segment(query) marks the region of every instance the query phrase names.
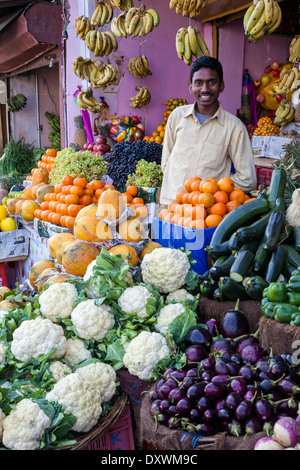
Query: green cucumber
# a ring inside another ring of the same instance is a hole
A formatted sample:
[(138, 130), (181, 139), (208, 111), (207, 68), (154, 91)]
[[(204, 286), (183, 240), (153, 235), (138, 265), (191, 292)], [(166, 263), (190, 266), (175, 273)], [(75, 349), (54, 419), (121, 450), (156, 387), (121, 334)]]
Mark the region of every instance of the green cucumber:
[(213, 296), (213, 300), (215, 300), (221, 302), (224, 300), (223, 297), (223, 295), (219, 287), (217, 287), (214, 291)]
[(284, 196), (287, 178), (287, 175), (285, 170), (282, 165), (273, 170), (269, 187), (268, 194), (267, 198), (269, 202), (271, 207), (275, 204), (277, 198), (283, 198)]
[(210, 258), (212, 259), (216, 259), (221, 256), (224, 255), (228, 255), (232, 252), (231, 251), (228, 246), (228, 240), (226, 240), (226, 241), (220, 244), (213, 246), (210, 244), (205, 250)]
[(229, 300), (235, 301), (239, 299), (240, 300), (249, 300), (249, 297), (242, 283), (238, 282), (237, 282), (228, 276), (226, 277), (221, 277), (218, 283), (218, 287), (220, 288), (222, 295), (228, 299)]
[(249, 221), (260, 214), (267, 212), (269, 205), (268, 200), (264, 198), (258, 198), (254, 200), (240, 206), (236, 208), (228, 214), (216, 228), (213, 234), (210, 245), (213, 246), (218, 245), (229, 239), (233, 232), (238, 228), (242, 226), (248, 221)]
[(275, 248), (275, 249), (272, 253), (271, 258), (268, 265), (265, 277), (265, 280), (270, 283), (272, 282), (276, 282), (278, 278), (282, 271), (285, 262), (287, 257), (287, 248), (284, 246), (280, 245)]
[(291, 265), (297, 268), (300, 266), (300, 255), (295, 248), (294, 249), (291, 245), (283, 244), (287, 249), (288, 253), (286, 261)]
[(285, 225), (285, 214), (279, 211), (275, 211), (271, 213), (266, 229), (264, 233), (265, 242), (264, 249), (268, 251), (273, 251), (278, 243), (280, 236)]
[(230, 269), (235, 260), (235, 255), (231, 255), (225, 259), (220, 263), (215, 263), (210, 269), (210, 277), (214, 280), (218, 281), (221, 276), (225, 276), (229, 275), (230, 271)]
[(244, 285), (246, 292), (251, 299), (256, 300), (261, 300), (263, 296), (263, 293), (264, 289), (268, 287), (268, 285), (267, 281), (260, 276), (256, 276), (248, 278)]
[(230, 278), (231, 278), (238, 282), (242, 282), (243, 280), (248, 274), (253, 265), (254, 255), (250, 250), (243, 250), (245, 251), (238, 252), (236, 256), (235, 260), (230, 269)]
[(254, 271), (258, 273), (263, 273), (269, 262), (271, 257), (271, 252), (268, 251), (264, 249), (265, 242), (264, 239), (263, 239), (258, 248), (254, 257)]
[(261, 242), (260, 240), (256, 240), (257, 239), (247, 242), (244, 243), (239, 250), (239, 252), (246, 250), (248, 250), (254, 253), (255, 254)]
[(231, 251), (238, 251), (242, 244), (237, 237), (235, 232), (230, 237), (228, 241), (228, 246)]

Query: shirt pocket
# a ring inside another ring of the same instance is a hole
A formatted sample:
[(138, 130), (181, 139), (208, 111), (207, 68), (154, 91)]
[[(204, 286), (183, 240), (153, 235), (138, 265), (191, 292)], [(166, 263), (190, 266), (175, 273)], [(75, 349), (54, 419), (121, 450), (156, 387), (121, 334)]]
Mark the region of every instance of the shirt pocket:
[(204, 168), (213, 171), (218, 170), (225, 165), (226, 149), (223, 144), (221, 145), (205, 141), (202, 141), (199, 147), (199, 151), (197, 153), (196, 163), (196, 167)]

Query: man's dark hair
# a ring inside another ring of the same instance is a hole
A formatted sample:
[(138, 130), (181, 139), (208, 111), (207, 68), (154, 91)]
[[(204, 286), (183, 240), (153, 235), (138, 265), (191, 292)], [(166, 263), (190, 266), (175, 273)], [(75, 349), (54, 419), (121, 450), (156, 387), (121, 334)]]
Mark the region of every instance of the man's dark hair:
[(223, 71), (221, 63), (216, 59), (212, 57), (206, 56), (202, 56), (194, 62), (191, 68), (190, 75), (190, 83), (192, 83), (194, 74), (196, 72), (200, 69), (203, 68), (209, 68), (215, 70), (216, 70), (217, 73), (220, 81), (220, 84), (223, 80)]

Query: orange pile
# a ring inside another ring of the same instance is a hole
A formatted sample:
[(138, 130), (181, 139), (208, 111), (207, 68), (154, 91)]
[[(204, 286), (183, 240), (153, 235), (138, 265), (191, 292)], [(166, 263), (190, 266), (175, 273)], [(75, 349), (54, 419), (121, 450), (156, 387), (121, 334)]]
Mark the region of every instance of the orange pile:
[(184, 188), (177, 193), (176, 200), (170, 202), (167, 209), (160, 210), (159, 218), (163, 220), (190, 228), (197, 229), (210, 228), (218, 226), (228, 213), (243, 204), (251, 200), (251, 199), (242, 189), (235, 187), (233, 180), (229, 177), (225, 177), (218, 180), (214, 178), (201, 179), (200, 177), (191, 177), (186, 180), (184, 184)]
[(280, 133), (280, 127), (277, 126), (273, 124), (273, 122), (271, 118), (266, 116), (260, 119), (259, 120), (256, 128), (253, 135), (256, 136), (260, 135), (261, 136), (269, 136)]
[(152, 141), (160, 144), (163, 145), (164, 138), (165, 132), (165, 123), (162, 123), (157, 126), (157, 127), (153, 132), (151, 138), (150, 136), (146, 136), (145, 135), (144, 140), (148, 142), (152, 142)]
[[(47, 149), (45, 153), (38, 162), (37, 164), (37, 168), (43, 168), (47, 170), (50, 173), (51, 170), (54, 162), (57, 155), (57, 151), (54, 149)], [(27, 182), (28, 181), (32, 181), (32, 177), (33, 173), (36, 169), (36, 168), (31, 169), (31, 174), (26, 177)]]

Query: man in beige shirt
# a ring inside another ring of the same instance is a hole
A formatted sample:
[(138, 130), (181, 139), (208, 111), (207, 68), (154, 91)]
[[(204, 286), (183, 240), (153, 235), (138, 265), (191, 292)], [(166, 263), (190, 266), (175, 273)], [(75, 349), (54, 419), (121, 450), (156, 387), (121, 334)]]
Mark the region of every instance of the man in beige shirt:
[[(217, 99), (224, 89), (222, 66), (218, 60), (207, 56), (204, 56), (194, 62), (191, 69), (189, 90), (195, 99), (194, 104), (175, 108), (170, 115), (166, 125), (161, 165), (164, 174), (160, 199), (161, 205), (167, 205), (171, 200), (175, 200), (177, 192), (184, 187), (185, 180), (190, 177), (197, 176), (203, 179), (210, 177), (218, 178), (231, 176), (236, 186), (247, 192), (255, 189), (257, 185), (254, 159), (250, 140), (245, 125), (235, 116), (224, 110)], [(236, 173), (231, 172), (232, 163)]]

